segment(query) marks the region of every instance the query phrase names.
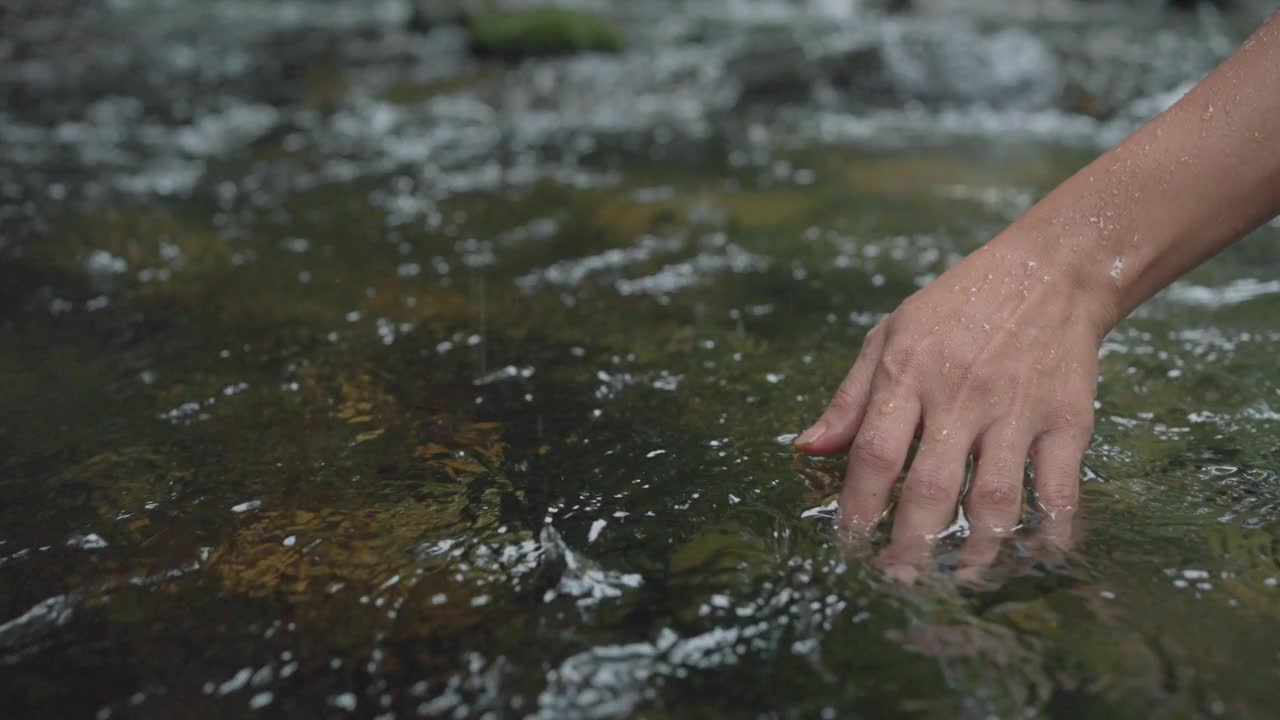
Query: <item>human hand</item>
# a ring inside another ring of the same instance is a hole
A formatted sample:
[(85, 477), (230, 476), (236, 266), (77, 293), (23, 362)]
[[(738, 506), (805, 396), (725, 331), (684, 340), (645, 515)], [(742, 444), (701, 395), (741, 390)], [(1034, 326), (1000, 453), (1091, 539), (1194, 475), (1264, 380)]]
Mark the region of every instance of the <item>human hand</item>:
[(866, 335), (860, 354), (821, 418), (795, 441), (798, 449), (811, 455), (849, 454), (837, 521), (843, 531), (855, 535), (868, 533), (886, 513), (891, 493), (905, 466), (912, 439), (918, 435), (921, 441), (897, 500), (890, 545), (883, 558), (892, 564), (917, 566), (925, 560), (937, 535), (954, 521), (966, 478), (966, 461), (972, 456), (975, 467), (963, 499), (971, 534), (960, 554), (960, 565), (982, 568), (994, 561), (1004, 537), (1021, 523), (1026, 461), (1031, 459), (1034, 505), (1042, 514), (1049, 538), (1069, 534), (1077, 504), (1080, 466), (1092, 433), (1098, 347), (1109, 325), (1107, 312), (1085, 281), (1064, 270), (1065, 264), (1037, 260), (1021, 249), (1015, 233), (1006, 233), (959, 263), (905, 301)]

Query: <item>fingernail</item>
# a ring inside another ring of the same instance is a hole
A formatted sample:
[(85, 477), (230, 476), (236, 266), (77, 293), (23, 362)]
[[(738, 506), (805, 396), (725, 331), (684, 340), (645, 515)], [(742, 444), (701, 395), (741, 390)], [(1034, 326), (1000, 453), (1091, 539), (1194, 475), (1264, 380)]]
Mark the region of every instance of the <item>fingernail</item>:
[(812, 426), (803, 433), (795, 440), (795, 444), (800, 445), (806, 445), (815, 442), (823, 436), (826, 431), (825, 423), (819, 422)]

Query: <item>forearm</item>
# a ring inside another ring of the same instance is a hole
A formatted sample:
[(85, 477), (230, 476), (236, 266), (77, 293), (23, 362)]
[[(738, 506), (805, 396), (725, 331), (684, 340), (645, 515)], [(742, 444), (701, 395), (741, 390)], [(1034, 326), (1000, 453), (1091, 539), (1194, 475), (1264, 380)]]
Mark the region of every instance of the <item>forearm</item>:
[(1236, 53), (1176, 104), (1065, 182), (1028, 212), (1005, 233), (1048, 270), (1073, 273), (1082, 292), (1096, 302), (1097, 322), (1104, 333), (1137, 305), (1244, 234), (1280, 212), (1280, 16), (1274, 16)]

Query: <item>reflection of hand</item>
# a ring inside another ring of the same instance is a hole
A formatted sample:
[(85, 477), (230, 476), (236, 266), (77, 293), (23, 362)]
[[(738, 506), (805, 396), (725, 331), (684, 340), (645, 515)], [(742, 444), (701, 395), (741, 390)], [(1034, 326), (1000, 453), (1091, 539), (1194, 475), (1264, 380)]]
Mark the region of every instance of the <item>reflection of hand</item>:
[(973, 476), (964, 501), (972, 532), (960, 559), (963, 565), (985, 566), (995, 559), (1001, 537), (1020, 523), (1024, 499), (1023, 476), (1027, 458), (1032, 461), (1034, 498), (1050, 533), (1063, 533), (1077, 504), (1080, 465), (1092, 431), (1098, 348), (1106, 328), (1107, 308), (1093, 307), (1083, 283), (1012, 250), (1018, 239), (1004, 235), (955, 266), (907, 300), (868, 334), (853, 366), (821, 418), (795, 442), (799, 450), (811, 454), (849, 453), (838, 518), (841, 528), (852, 534), (866, 533), (885, 514), (892, 490), (904, 467), (912, 440), (919, 432), (920, 444), (902, 488), (894, 517), (892, 541), (883, 558), (895, 564), (916, 564), (926, 556), (934, 538), (954, 520), (965, 482), (966, 460), (975, 459)]
[[(1031, 527), (1020, 531), (1010, 544), (1011, 551), (1001, 555), (1001, 549), (1007, 534), (984, 532), (972, 533), (956, 556), (956, 580), (974, 588), (995, 588), (1006, 580), (1032, 572), (1033, 567), (1048, 568), (1055, 572), (1065, 572), (1071, 567), (1068, 559), (1079, 536), (1078, 514), (1071, 510), (1045, 512), (1038, 515)], [(909, 576), (898, 579), (911, 580), (918, 564), (895, 564), (891, 545), (882, 558), (889, 572), (906, 572)]]

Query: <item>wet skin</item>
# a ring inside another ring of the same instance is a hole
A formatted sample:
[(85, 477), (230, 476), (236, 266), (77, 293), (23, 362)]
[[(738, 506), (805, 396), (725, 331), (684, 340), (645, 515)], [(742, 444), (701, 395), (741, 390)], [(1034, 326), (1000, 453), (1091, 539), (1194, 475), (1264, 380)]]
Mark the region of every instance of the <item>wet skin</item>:
[[(849, 453), (838, 523), (845, 533), (863, 537), (883, 517), (916, 435), (920, 446), (901, 486), (886, 561), (909, 579), (925, 564), (932, 543), (955, 518), (957, 503), (963, 501), (973, 533), (963, 561), (979, 569), (994, 560), (999, 537), (1013, 531), (1023, 516), (1023, 464), (1030, 463), (1034, 511), (1050, 526), (1068, 525), (1077, 508), (1079, 469), (1092, 432), (1098, 349), (1106, 333), (1141, 302), (1280, 211), (1280, 74), (1280, 16), (1273, 16), (1243, 47), (1175, 105), (1069, 179), (990, 242), (912, 296), (867, 335), (856, 361), (820, 419), (795, 441), (801, 451), (814, 454)], [(975, 466), (966, 492), (965, 464), (971, 457)]]

